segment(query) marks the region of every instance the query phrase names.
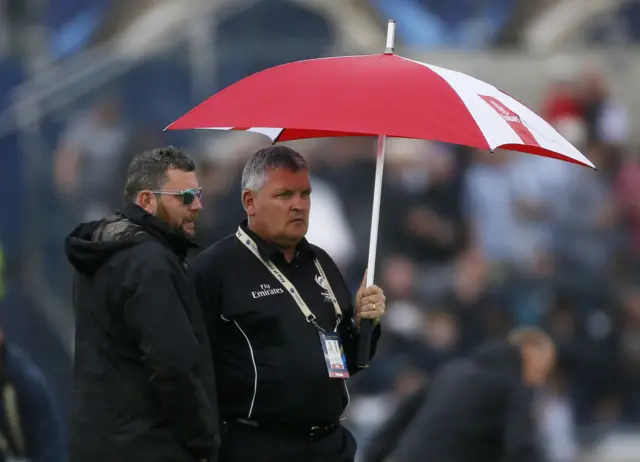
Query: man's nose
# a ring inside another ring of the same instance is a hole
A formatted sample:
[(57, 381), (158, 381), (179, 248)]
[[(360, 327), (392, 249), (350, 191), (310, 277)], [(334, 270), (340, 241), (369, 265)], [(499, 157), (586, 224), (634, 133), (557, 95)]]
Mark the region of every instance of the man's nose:
[(291, 203), (291, 209), (294, 210), (303, 210), (307, 207), (308, 201), (308, 200), (302, 197), (303, 196), (298, 194), (293, 197)]
[(191, 204), (190, 203), (189, 210), (192, 211), (200, 211), (203, 207), (203, 205), (201, 199), (197, 197), (196, 196)]

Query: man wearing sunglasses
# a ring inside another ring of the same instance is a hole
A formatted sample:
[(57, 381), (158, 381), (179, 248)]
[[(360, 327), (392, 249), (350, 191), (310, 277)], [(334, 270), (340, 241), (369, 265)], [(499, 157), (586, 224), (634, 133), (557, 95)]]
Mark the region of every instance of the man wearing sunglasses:
[(65, 248), (69, 260), (75, 269), (74, 288), (74, 308), (76, 315), (76, 340), (73, 400), (70, 434), (70, 462), (137, 462), (146, 460), (160, 462), (198, 462), (215, 460), (219, 444), (215, 381), (208, 340), (197, 298), (187, 277), (185, 260), (188, 250), (194, 246), (195, 220), (201, 208), (201, 195), (194, 164), (182, 151), (169, 147), (145, 152), (134, 159), (129, 168), (125, 193), (127, 205), (113, 215), (102, 220), (80, 224), (66, 239)]

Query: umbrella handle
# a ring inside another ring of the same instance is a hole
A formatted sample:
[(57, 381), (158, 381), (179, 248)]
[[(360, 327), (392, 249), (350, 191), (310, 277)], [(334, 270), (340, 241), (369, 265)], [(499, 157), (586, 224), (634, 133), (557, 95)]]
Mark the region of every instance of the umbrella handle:
[[(378, 135), (375, 180), (372, 213), (366, 283), (367, 287), (373, 285), (374, 279), (376, 256), (382, 184), (386, 139), (386, 135)], [(357, 364), (358, 368), (366, 368), (369, 366), (371, 354), (371, 337), (373, 330), (373, 320), (362, 320), (360, 326), (357, 359)], [(395, 20), (388, 20), (385, 54), (393, 54), (395, 42)]]
[(357, 358), (357, 364), (359, 369), (368, 368), (371, 354), (371, 344), (372, 346), (371, 338), (373, 330), (373, 322), (368, 319), (366, 320), (362, 320), (360, 325)]
[[(374, 190), (368, 259), (366, 285), (367, 287), (373, 285), (375, 269), (378, 232), (381, 198), (386, 136), (384, 135), (378, 135), (376, 168)], [(373, 322), (370, 320), (362, 320), (360, 327), (360, 335), (358, 345), (358, 351), (357, 364), (359, 368), (364, 368), (369, 367), (371, 347), (371, 336), (373, 329)]]

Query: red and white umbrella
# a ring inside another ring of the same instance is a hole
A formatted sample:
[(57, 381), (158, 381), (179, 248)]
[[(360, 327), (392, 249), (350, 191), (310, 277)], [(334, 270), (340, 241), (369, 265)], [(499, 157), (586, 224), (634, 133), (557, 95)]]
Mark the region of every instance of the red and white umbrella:
[(358, 136), (378, 136), (378, 152), (369, 253), (367, 285), (372, 284), (374, 276), (385, 139), (391, 137), (422, 139), (463, 145), (489, 150), (500, 148), (554, 158), (594, 168), (593, 164), (551, 126), (523, 104), (491, 85), (462, 73), (398, 56), (393, 53), (395, 22), (389, 21), (386, 50), (383, 54), (312, 59), (289, 63), (259, 72), (235, 83), (217, 93), (168, 126), (169, 130), (192, 129), (241, 130), (267, 135), (273, 142), (325, 137)]
[(592, 167), (592, 163), (539, 116), (515, 99), (489, 84), (462, 73), (402, 57), (389, 52), (375, 55), (337, 57), (299, 61), (274, 67), (252, 75), (222, 90), (167, 127), (171, 130), (193, 129), (245, 130), (266, 135), (275, 142), (321, 137), (383, 135), (394, 137), (424, 139), (464, 145), (489, 150), (500, 148), (551, 157)]

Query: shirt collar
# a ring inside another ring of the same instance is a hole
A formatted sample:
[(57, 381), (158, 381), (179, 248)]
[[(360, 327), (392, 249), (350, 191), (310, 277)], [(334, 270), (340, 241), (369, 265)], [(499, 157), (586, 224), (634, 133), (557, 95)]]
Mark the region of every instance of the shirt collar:
[[(254, 240), (262, 257), (275, 262), (286, 262), (284, 256), (277, 246), (267, 242), (251, 230), (248, 227), (248, 222), (246, 218), (240, 225), (241, 229)], [(296, 245), (296, 254), (293, 261), (300, 261), (303, 259), (311, 259), (315, 258), (315, 252), (305, 237), (302, 240)]]

